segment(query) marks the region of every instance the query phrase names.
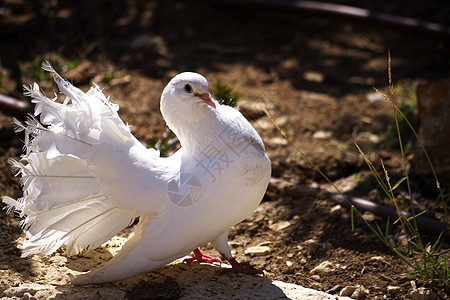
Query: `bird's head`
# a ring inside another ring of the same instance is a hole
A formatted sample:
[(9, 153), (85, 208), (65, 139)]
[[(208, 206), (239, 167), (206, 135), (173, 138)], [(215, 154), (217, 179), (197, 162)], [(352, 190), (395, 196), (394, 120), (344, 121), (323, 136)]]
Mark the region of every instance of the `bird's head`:
[(208, 117), (216, 108), (216, 103), (212, 98), (208, 90), (208, 84), (206, 78), (199, 74), (191, 72), (185, 72), (177, 75), (169, 82), (162, 93), (160, 107), (163, 115), (167, 123), (172, 130), (177, 129), (171, 127), (177, 127), (176, 123), (181, 122), (186, 125), (193, 122), (201, 122), (201, 120)]

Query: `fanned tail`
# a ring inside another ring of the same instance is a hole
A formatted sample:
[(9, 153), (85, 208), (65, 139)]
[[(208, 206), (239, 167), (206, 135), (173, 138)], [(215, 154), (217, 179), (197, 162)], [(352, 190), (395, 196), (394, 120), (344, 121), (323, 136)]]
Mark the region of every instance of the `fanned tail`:
[(23, 257), (34, 254), (47, 255), (65, 245), (70, 256), (83, 250), (96, 248), (131, 223), (137, 216), (137, 212), (117, 207), (112, 196), (104, 194), (101, 184), (91, 170), (93, 161), (107, 162), (107, 154), (100, 152), (99, 148), (104, 149), (111, 145), (132, 144), (136, 142), (127, 125), (122, 122), (117, 113), (118, 107), (107, 99), (97, 85), (93, 86), (86, 94), (58, 75), (49, 62), (44, 62), (42, 66), (44, 70), (55, 73), (54, 78), (59, 90), (66, 97), (61, 103), (57, 101), (57, 94), (52, 100), (45, 96), (36, 83), (29, 86), (24, 86), (24, 94), (30, 97), (36, 105), (34, 114), (24, 124), (14, 119), (16, 132), (25, 131), (25, 152), (20, 161), (9, 159), (12, 169), (16, 176), (20, 176), (23, 187), (23, 196), (17, 200), (9, 197), (2, 197), (8, 212), (14, 209), (19, 212), (23, 218), (22, 225), (27, 234), (27, 240), (21, 247)]

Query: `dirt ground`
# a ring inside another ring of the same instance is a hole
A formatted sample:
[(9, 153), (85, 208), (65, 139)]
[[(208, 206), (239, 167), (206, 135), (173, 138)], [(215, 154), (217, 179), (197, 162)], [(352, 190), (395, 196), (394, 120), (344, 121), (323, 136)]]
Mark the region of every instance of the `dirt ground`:
[[(93, 80), (119, 105), (121, 117), (133, 126), (131, 131), (144, 143), (163, 134), (166, 126), (159, 111), (159, 97), (167, 81), (177, 73), (188, 70), (202, 73), (212, 85), (217, 82), (228, 84), (241, 94), (241, 109), (262, 137), (273, 165), (273, 177), (287, 184), (299, 184), (306, 187), (328, 189), (324, 180), (295, 149), (300, 148), (327, 176), (348, 194), (377, 202), (391, 205), (373, 178), (354, 144), (355, 140), (378, 167), (381, 158), (393, 179), (402, 178), (400, 153), (392, 138), (393, 113), (388, 103), (374, 91), (373, 86), (386, 93), (388, 85), (387, 52), (391, 51), (393, 82), (398, 91), (396, 101), (411, 105), (412, 116), (417, 114), (413, 89), (421, 81), (449, 77), (449, 44), (442, 40), (391, 28), (294, 13), (215, 5), (205, 1), (101, 1), (45, 1), (8, 0), (0, 2), (0, 92), (21, 99), (21, 85), (37, 80), (49, 95), (55, 88), (37, 68), (43, 59), (51, 59), (59, 71), (86, 91)], [(409, 299), (414, 284), (431, 290), (441, 299), (447, 299), (450, 291), (445, 283), (430, 284), (415, 276), (404, 278), (412, 270), (381, 243), (358, 217), (352, 232), (349, 208), (332, 200), (325, 192), (312, 196), (287, 194), (272, 184), (258, 210), (246, 220), (232, 228), (229, 241), (236, 259), (246, 265), (265, 270), (266, 277), (337, 294), (346, 286), (362, 285), (368, 290), (367, 299)], [(110, 258), (119, 249), (120, 243), (111, 242), (90, 256), (66, 258), (59, 252), (48, 257), (21, 259), (17, 244), (24, 239), (17, 216), (0, 212), (0, 289), (30, 283), (67, 284), (69, 270), (85, 271)], [(341, 1), (372, 9), (437, 22), (449, 22), (450, 6), (447, 1), (432, 1), (425, 9), (420, 1)], [(0, 114), (0, 194), (20, 197), (20, 185), (9, 170), (7, 158), (20, 156), (22, 136), (14, 134), (11, 115)], [(443, 220), (442, 206), (434, 200), (436, 196), (423, 181), (413, 181), (414, 196), (420, 209), (426, 209), (428, 215)], [(259, 107), (265, 107), (294, 143), (288, 145)], [(394, 224), (390, 238), (397, 246), (405, 242), (402, 231)], [(315, 274), (311, 270), (326, 261), (332, 262), (333, 271)], [(260, 255), (247, 253), (251, 246), (266, 246), (268, 251)], [(363, 215), (371, 224), (386, 222), (369, 213)], [(205, 252), (217, 255), (209, 245)], [(127, 237), (128, 229), (119, 236)], [(399, 198), (405, 193), (400, 189)]]

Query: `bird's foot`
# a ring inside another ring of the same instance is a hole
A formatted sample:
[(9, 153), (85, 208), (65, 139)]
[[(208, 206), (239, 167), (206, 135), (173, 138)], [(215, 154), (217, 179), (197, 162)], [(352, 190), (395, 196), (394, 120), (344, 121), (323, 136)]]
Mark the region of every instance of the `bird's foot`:
[(221, 260), (218, 258), (214, 258), (204, 255), (198, 248), (193, 251), (194, 255), (193, 257), (185, 259), (183, 262), (187, 263), (191, 263), (195, 261), (209, 263), (215, 263), (213, 262), (221, 263)]
[(265, 273), (261, 270), (257, 270), (251, 269), (244, 267), (237, 262), (234, 258), (230, 258), (232, 259), (227, 259), (229, 263), (230, 263), (232, 267), (230, 268), (221, 268), (220, 272), (221, 274), (230, 273), (235, 273), (254, 274), (263, 274)]

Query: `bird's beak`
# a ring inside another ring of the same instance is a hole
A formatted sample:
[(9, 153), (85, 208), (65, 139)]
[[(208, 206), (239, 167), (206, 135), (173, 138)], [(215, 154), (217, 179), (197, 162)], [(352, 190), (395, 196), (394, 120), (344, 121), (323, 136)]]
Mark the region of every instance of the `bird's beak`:
[(196, 93), (198, 94), (194, 94), (198, 97), (205, 103), (209, 105), (214, 108), (216, 108), (216, 106), (210, 94), (208, 93), (200, 94)]

